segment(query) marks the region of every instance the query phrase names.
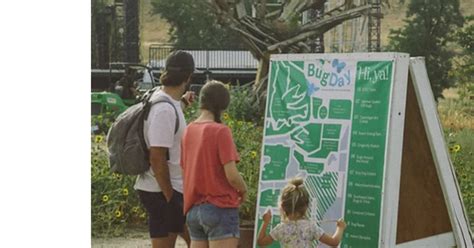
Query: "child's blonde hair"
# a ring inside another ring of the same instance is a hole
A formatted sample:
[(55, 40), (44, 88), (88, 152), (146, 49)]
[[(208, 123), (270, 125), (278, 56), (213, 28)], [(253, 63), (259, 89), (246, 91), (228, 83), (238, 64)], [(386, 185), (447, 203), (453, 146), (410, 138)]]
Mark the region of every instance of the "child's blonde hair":
[(286, 217), (290, 216), (296, 216), (301, 217), (305, 216), (307, 208), (308, 208), (310, 200), (309, 195), (303, 184), (303, 178), (297, 177), (290, 180), (288, 184), (283, 188), (281, 195), (281, 206), (283, 213)]

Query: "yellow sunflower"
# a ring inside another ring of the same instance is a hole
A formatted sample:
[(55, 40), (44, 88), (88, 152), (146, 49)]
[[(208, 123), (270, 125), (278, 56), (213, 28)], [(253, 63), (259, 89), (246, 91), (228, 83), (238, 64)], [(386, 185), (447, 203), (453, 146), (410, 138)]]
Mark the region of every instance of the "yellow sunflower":
[(116, 218), (120, 218), (122, 216), (122, 212), (120, 210), (116, 210), (115, 213)]
[(254, 160), (257, 156), (257, 152), (256, 151), (252, 151), (251, 154), (251, 156)]
[(109, 201), (109, 196), (107, 195), (103, 195), (102, 197), (102, 201), (105, 202)]
[(101, 143), (103, 141), (104, 137), (101, 135), (97, 135), (95, 138), (95, 142), (97, 143)]
[(454, 144), (453, 150), (455, 153), (459, 152), (461, 150), (461, 146), (457, 144), (455, 146)]
[(122, 190), (122, 194), (125, 196), (127, 196), (129, 193), (127, 188), (125, 188)]
[(133, 213), (138, 213), (139, 211), (139, 207), (133, 207), (132, 210)]
[(229, 117), (228, 113), (224, 113), (223, 115), (223, 119), (226, 120), (230, 119), (229, 118)]

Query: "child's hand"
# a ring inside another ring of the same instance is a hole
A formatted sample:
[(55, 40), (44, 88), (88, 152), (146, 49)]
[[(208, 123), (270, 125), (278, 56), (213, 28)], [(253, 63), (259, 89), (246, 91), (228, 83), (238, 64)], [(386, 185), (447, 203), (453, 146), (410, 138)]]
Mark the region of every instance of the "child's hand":
[(344, 230), (346, 227), (347, 226), (345, 222), (341, 217), (337, 222), (337, 227), (340, 228)]
[(267, 210), (264, 214), (262, 218), (263, 220), (263, 222), (268, 223), (271, 221), (272, 215), (271, 211), (272, 210), (268, 209)]

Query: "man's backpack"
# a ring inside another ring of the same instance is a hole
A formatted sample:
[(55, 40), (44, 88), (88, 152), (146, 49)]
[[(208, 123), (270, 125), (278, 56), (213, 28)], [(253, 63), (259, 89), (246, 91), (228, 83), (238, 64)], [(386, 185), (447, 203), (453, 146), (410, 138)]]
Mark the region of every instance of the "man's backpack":
[[(109, 166), (113, 172), (122, 174), (137, 175), (142, 173), (148, 170), (150, 166), (149, 159), (149, 150), (146, 144), (144, 134), (144, 122), (147, 120), (149, 112), (152, 106), (158, 103), (164, 102), (169, 104), (174, 108), (176, 116), (175, 135), (179, 128), (179, 119), (177, 110), (172, 102), (167, 97), (162, 96), (152, 102), (149, 100), (156, 89), (156, 87), (145, 94), (142, 101), (130, 107), (120, 114), (110, 128), (107, 135), (107, 142)], [(158, 132), (161, 130), (155, 130)]]

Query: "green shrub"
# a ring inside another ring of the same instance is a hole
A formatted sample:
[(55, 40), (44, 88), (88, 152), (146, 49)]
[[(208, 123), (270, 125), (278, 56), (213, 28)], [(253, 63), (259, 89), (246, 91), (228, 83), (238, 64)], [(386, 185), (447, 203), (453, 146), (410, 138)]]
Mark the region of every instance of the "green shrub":
[(95, 134), (103, 134), (105, 135), (115, 119), (112, 113), (105, 113), (104, 115), (92, 116), (91, 119), (91, 127), (96, 127), (96, 130), (92, 132)]
[(254, 124), (255, 123), (233, 119), (231, 115), (225, 113), (223, 118), (226, 125), (227, 125), (231, 128), (236, 146), (240, 156), (240, 161), (237, 166), (238, 169), (247, 185), (248, 191), (248, 199), (240, 206), (240, 216), (242, 220), (254, 220), (256, 208), (259, 173), (260, 157), (263, 128)]
[(137, 194), (134, 192), (133, 187), (135, 181), (135, 177), (127, 176), (111, 173), (108, 164), (104, 135), (93, 135), (91, 142), (92, 143), (91, 152), (91, 225), (93, 237), (108, 236), (118, 236), (124, 234), (124, 228), (131, 225), (145, 225), (146, 221), (146, 213), (140, 204)]
[(474, 153), (474, 129), (463, 129), (457, 132), (447, 129), (445, 131), (451, 157), (456, 173), (457, 178), (460, 188), (465, 207), (471, 223), (471, 229), (474, 229)]
[(231, 117), (235, 120), (247, 121), (252, 122), (260, 126), (264, 125), (263, 124), (263, 116), (259, 114), (259, 109), (252, 100), (253, 98), (251, 84), (249, 84), (242, 86), (233, 86), (230, 88), (231, 98), (231, 102), (227, 111)]

